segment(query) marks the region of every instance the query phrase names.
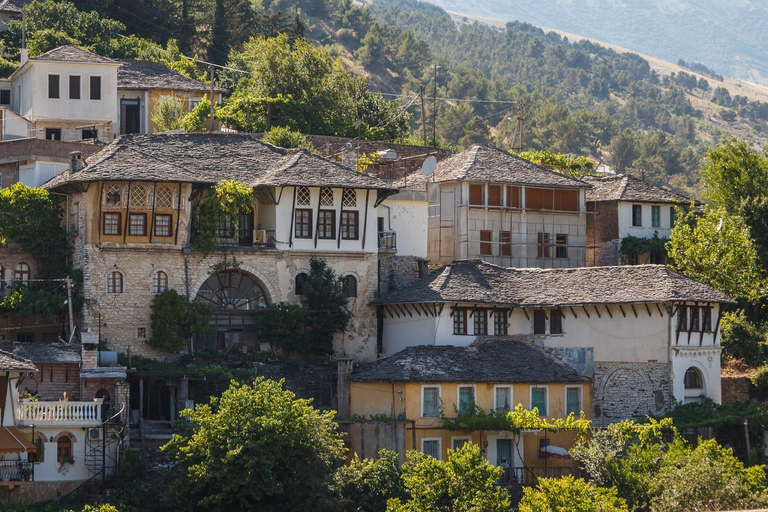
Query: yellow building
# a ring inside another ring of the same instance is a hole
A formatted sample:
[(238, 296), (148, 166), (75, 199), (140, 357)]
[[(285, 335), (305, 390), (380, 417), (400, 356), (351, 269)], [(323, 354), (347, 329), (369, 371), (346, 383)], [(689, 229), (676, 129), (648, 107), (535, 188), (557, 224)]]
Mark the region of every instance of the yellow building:
[(551, 419), (591, 410), (591, 380), (544, 349), (530, 342), (495, 337), (478, 340), (469, 347), (445, 346), (414, 346), (379, 361), (358, 367), (349, 375), (349, 414), (354, 421), (349, 426), (349, 440), (352, 451), (363, 457), (372, 456), (381, 448), (393, 449), (402, 454), (407, 450), (415, 449), (445, 460), (449, 449), (455, 448), (468, 441), (478, 444), (491, 464), (510, 468), (505, 476), (514, 481), (526, 480), (525, 474), (543, 474), (527, 468), (565, 468), (548, 472), (554, 474), (572, 471), (574, 462), (563, 452), (572, 447), (575, 432), (564, 432), (489, 430), (462, 431), (446, 428), (442, 417), (455, 417), (459, 411), (471, 410), (476, 406), (484, 411), (512, 409), (519, 403), (526, 409), (538, 408), (541, 417)]

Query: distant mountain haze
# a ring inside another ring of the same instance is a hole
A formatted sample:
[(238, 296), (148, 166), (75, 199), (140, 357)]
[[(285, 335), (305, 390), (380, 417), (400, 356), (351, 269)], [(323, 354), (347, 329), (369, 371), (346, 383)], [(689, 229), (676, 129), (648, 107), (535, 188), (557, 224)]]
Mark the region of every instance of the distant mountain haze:
[(618, 45), (637, 52), (675, 62), (679, 59), (703, 64), (719, 73), (768, 85), (768, 0), (426, 0), (449, 11), (476, 16), (506, 20), (516, 20), (572, 33)]

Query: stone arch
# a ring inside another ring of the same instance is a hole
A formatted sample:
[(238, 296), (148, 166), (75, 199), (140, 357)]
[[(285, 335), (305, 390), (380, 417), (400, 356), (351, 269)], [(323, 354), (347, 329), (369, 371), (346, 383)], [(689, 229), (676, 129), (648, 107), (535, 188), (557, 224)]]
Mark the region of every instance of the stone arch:
[(625, 365), (618, 365), (609, 369), (600, 380), (596, 390), (596, 406), (601, 409), (601, 416), (608, 422), (643, 416), (652, 411), (658, 410), (653, 383), (645, 371), (640, 367)]
[[(260, 282), (262, 286), (267, 293), (269, 302), (278, 302), (282, 299), (277, 289), (265, 275), (254, 268), (247, 265), (241, 264), (238, 269), (233, 269), (249, 274)], [(210, 273), (206, 273), (196, 279), (190, 289), (196, 294), (205, 282), (211, 275)]]

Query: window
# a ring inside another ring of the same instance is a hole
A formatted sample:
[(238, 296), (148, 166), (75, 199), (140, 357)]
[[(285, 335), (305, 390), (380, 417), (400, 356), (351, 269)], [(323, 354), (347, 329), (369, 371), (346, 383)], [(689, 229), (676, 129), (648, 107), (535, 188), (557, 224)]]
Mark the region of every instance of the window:
[(699, 308), (694, 306), (689, 308), (690, 312), (689, 330), (693, 332), (700, 332), (700, 319)]
[(103, 234), (106, 235), (121, 235), (121, 213), (104, 213)]
[(556, 258), (568, 258), (567, 238), (567, 234), (556, 234)]
[(169, 237), (172, 235), (171, 226), (172, 220), (172, 216), (167, 214), (156, 214), (155, 219), (154, 236), (159, 237)]
[(193, 98), (195, 99), (189, 99), (188, 106), (188, 111), (191, 112), (196, 106), (202, 102), (202, 99), (198, 98)]
[(300, 296), (304, 294), (304, 286), (306, 282), (308, 277), (306, 273), (298, 273), (295, 279), (295, 295)]
[(320, 190), (320, 206), (334, 206), (334, 201), (333, 192), (331, 188), (327, 187), (322, 187)]
[(526, 199), (526, 208), (533, 210), (554, 210), (554, 190), (550, 189), (542, 189), (526, 187), (525, 193)]
[(482, 309), (474, 310), (474, 335), (488, 335), (488, 314), (487, 310)]
[(492, 231), (481, 230), (480, 233), (480, 255), (493, 255), (492, 244), (491, 242), (492, 238)]
[(14, 281), (17, 283), (23, 284), (25, 285), (29, 283), (30, 279), (30, 269), (29, 265), (23, 262), (21, 262), (16, 265), (14, 272)]
[(308, 187), (299, 187), (297, 191), (296, 204), (302, 206), (309, 206), (311, 197)]
[(344, 207), (357, 207), (357, 192), (353, 189), (344, 189), (343, 194), (343, 198), (342, 203)]
[(470, 413), (474, 410), (475, 402), (475, 390), (474, 386), (458, 386), (458, 410), (460, 414)]
[(680, 306), (678, 311), (677, 326), (677, 331), (688, 331), (688, 315), (687, 306)]
[(538, 456), (539, 460), (547, 458), (547, 448), (550, 444), (549, 439), (547, 438), (541, 438), (537, 440), (539, 449)]
[(467, 309), (455, 309), (453, 313), (453, 323), (454, 329), (453, 331), (454, 335), (467, 335)]
[(497, 410), (512, 410), (512, 388), (509, 386), (496, 386), (494, 394), (494, 408)]
[(48, 97), (51, 99), (60, 99), (60, 75), (50, 74), (52, 75), (48, 75)]
[(642, 205), (632, 205), (632, 226), (638, 226), (636, 227), (642, 226)]
[(488, 185), (488, 206), (501, 206), (502, 187), (497, 185)]
[(72, 440), (65, 434), (60, 436), (57, 440), (57, 462), (61, 464), (61, 463), (68, 462), (72, 460)]
[(472, 440), (468, 437), (453, 437), (452, 440), (452, 450), (456, 450), (460, 448), (471, 441)]
[(554, 309), (550, 311), (550, 334), (563, 334), (562, 321), (563, 316), (561, 309)]
[(534, 333), (536, 335), (546, 335), (546, 314), (544, 310), (535, 310), (533, 315)]
[(173, 205), (173, 194), (170, 188), (166, 186), (161, 186), (157, 188), (155, 201), (158, 208), (171, 208)]
[(577, 190), (555, 190), (554, 197), (554, 210), (558, 211), (579, 212), (578, 202), (579, 194)]
[(358, 240), (359, 212), (357, 211), (342, 211), (341, 216), (341, 235), (343, 240)]
[(442, 459), (441, 458), (441, 439), (437, 438), (422, 439), (422, 453), (426, 455), (430, 456), (438, 460)]
[(424, 386), (422, 389), (422, 417), (438, 417), (440, 413), (440, 388), (436, 386)]
[(703, 389), (703, 380), (700, 371), (694, 367), (690, 367), (686, 372), (684, 376), (684, 389)]
[(81, 77), (78, 75), (69, 75), (69, 99), (81, 99)]
[(479, 184), (470, 184), (470, 200), (469, 205), (480, 206), (484, 205), (483, 190), (484, 186)]
[(145, 185), (141, 184), (135, 184), (130, 192), (130, 207), (146, 207), (148, 203), (148, 189)]
[(101, 100), (101, 76), (90, 76), (90, 100)]
[(98, 138), (98, 130), (94, 128), (89, 128), (87, 129), (82, 129), (81, 132), (81, 136), (82, 140), (97, 140)]
[(502, 256), (511, 256), (511, 231), (499, 231), (500, 255)]
[(574, 415), (578, 416), (582, 411), (582, 387), (566, 387), (566, 415), (573, 413)]
[(130, 213), (129, 216), (129, 230), (128, 234), (131, 236), (146, 236), (147, 232), (147, 214), (142, 214)]
[(62, 137), (62, 132), (61, 128), (45, 128), (45, 136), (46, 140), (53, 140), (60, 141)]
[(119, 206), (121, 202), (121, 193), (120, 188), (116, 185), (110, 185), (107, 190), (106, 199), (106, 204), (109, 206)]
[(320, 210), (318, 214), (318, 224), (317, 228), (318, 230), (317, 235), (319, 239), (335, 239), (335, 210)]
[(544, 416), (548, 415), (548, 389), (545, 387), (531, 387), (531, 409), (538, 408), (539, 415)]
[(343, 282), (344, 288), (347, 294), (347, 297), (357, 297), (357, 280), (355, 276), (350, 275), (343, 277)]
[(145, 327), (141, 327), (137, 328), (137, 338), (140, 339), (145, 339), (147, 338), (146, 329)]
[(157, 271), (153, 277), (152, 286), (152, 294), (158, 294), (162, 293), (168, 289), (168, 275), (162, 271)]
[(11, 103), (11, 90), (7, 89), (3, 89), (5, 90), (0, 90), (0, 105), (10, 105)]
[(712, 314), (712, 308), (709, 306), (700, 307), (702, 311), (701, 318), (701, 332), (712, 332), (712, 326), (711, 322)]
[(677, 212), (675, 207), (670, 207), (670, 228), (674, 228), (676, 222)]
[(545, 233), (539, 232), (537, 242), (537, 258), (550, 258), (550, 237), (549, 233)]
[(659, 227), (660, 225), (660, 206), (652, 206), (651, 209), (652, 216), (651, 217), (651, 223), (652, 227)]
[(507, 191), (506, 206), (513, 208), (520, 208), (520, 187), (507, 186)]
[(296, 238), (312, 238), (312, 210), (308, 209), (296, 209), (295, 228), (295, 234)]
[(503, 310), (494, 310), (494, 334), (497, 336), (506, 336), (508, 332), (507, 311)]
[(123, 278), (122, 274), (118, 271), (113, 271), (109, 273), (107, 281), (107, 293), (123, 293)]

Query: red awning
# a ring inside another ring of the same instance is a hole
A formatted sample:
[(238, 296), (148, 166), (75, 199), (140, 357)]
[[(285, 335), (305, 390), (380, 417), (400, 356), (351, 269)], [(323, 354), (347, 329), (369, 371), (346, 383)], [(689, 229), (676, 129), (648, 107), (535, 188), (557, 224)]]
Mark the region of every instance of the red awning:
[(22, 453), (35, 452), (37, 447), (29, 440), (26, 437), (23, 433), (13, 426), (0, 426), (0, 453)]

